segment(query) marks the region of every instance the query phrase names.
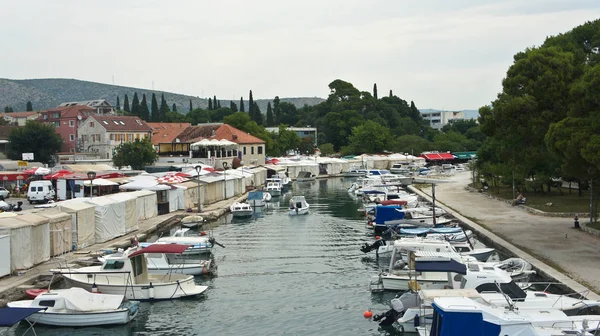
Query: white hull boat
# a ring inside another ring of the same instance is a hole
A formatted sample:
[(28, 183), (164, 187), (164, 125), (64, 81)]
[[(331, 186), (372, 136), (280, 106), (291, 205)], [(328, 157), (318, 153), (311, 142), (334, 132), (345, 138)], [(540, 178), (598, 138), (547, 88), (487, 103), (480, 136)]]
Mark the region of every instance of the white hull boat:
[(9, 302), (7, 306), (11, 308), (45, 308), (45, 310), (35, 313), (26, 319), (31, 323), (35, 323), (47, 325), (69, 327), (80, 327), (127, 324), (136, 317), (139, 309), (139, 302), (133, 301), (127, 301), (123, 302), (123, 295), (95, 294), (86, 291), (80, 288), (71, 288), (60, 290), (52, 290), (46, 293), (41, 294), (33, 300), (26, 300)]
[[(209, 237), (205, 235), (197, 236), (199, 235), (193, 235), (193, 231), (187, 228), (182, 228), (175, 231), (172, 236), (164, 237), (159, 238), (154, 244), (177, 244), (186, 245), (190, 247), (182, 254), (186, 255), (190, 255), (207, 253), (211, 253), (213, 245), (211, 242)], [(151, 244), (147, 244), (143, 243), (139, 244), (146, 247)]]
[(183, 227), (190, 228), (201, 227), (204, 223), (204, 219), (202, 216), (196, 215), (192, 215), (183, 218), (180, 223)]
[(247, 203), (243, 203), (235, 202), (237, 203), (233, 203), (230, 207), (230, 210), (234, 218), (235, 217), (240, 218), (244, 218), (251, 217), (253, 213), (254, 212), (252, 207)]
[(306, 201), (304, 196), (293, 196), (290, 202), (289, 215), (292, 216), (300, 215), (304, 215), (309, 213), (309, 205)]
[(266, 186), (265, 189), (269, 194), (273, 197), (281, 196), (282, 192), (282, 186), (280, 182), (276, 181), (268, 181)]
[[(212, 260), (186, 259), (181, 255), (175, 255), (156, 253), (145, 254), (149, 274), (175, 274), (198, 275), (205, 275), (211, 273)], [(113, 254), (98, 258), (99, 261), (103, 263), (108, 259), (117, 257), (118, 258), (122, 256), (124, 252)]]

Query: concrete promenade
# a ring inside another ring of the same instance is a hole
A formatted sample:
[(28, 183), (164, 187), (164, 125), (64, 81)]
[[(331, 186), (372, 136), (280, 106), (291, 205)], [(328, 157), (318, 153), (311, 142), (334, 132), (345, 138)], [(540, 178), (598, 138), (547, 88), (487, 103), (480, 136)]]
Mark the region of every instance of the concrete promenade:
[[(589, 289), (594, 291), (587, 295), (588, 299), (600, 300), (600, 263), (600, 237), (574, 229), (572, 218), (542, 216), (529, 213), (523, 208), (511, 206), (505, 202), (494, 199), (485, 194), (471, 191), (466, 188), (471, 181), (471, 172), (460, 172), (449, 178), (450, 183), (436, 184), (435, 194), (438, 205), (447, 210), (474, 230), (492, 240), (497, 244), (530, 262), (533, 266), (577, 292), (583, 292)], [(430, 199), (431, 187), (426, 187), (421, 190), (411, 187), (412, 190)], [(586, 218), (581, 218), (580, 222), (585, 222)]]

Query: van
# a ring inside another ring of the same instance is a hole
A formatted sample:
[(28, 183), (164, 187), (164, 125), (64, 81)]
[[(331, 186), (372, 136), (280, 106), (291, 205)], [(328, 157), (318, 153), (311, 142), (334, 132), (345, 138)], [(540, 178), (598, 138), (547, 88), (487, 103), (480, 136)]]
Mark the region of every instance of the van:
[(34, 202), (43, 203), (47, 203), (55, 197), (55, 191), (51, 181), (33, 181), (29, 183), (29, 188), (27, 194), (27, 199), (31, 205)]

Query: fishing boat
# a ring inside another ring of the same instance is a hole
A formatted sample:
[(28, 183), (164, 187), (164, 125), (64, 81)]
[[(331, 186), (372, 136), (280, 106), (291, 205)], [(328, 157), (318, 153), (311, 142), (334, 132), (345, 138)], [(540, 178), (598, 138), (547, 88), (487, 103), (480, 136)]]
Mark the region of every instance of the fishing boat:
[(354, 177), (362, 177), (367, 175), (367, 170), (361, 167), (351, 167), (349, 170), (343, 173), (343, 177), (349, 177), (347, 178)]
[(282, 188), (281, 183), (277, 180), (267, 179), (266, 184), (265, 190), (273, 197), (281, 196), (282, 192)]
[(83, 288), (90, 291), (108, 294), (123, 295), (129, 300), (157, 300), (174, 299), (202, 294), (209, 287), (195, 285), (194, 276), (170, 273), (166, 275), (149, 274), (148, 267), (144, 254), (151, 253), (180, 254), (187, 250), (188, 245), (172, 244), (153, 244), (144, 248), (140, 246), (134, 249), (128, 249), (120, 256), (108, 258), (99, 266), (91, 266), (74, 269), (69, 268), (51, 270), (54, 274), (63, 276), (68, 285)]
[(253, 208), (247, 203), (235, 202), (230, 206), (230, 210), (234, 218), (235, 217), (240, 218), (244, 218), (251, 217), (253, 213)]
[[(149, 274), (167, 274), (174, 273), (192, 275), (203, 275), (211, 273), (213, 264), (211, 259), (187, 258), (181, 254), (149, 253), (145, 254), (148, 271)], [(116, 253), (98, 257), (98, 261), (103, 263), (112, 258), (120, 258), (125, 254), (132, 253), (129, 250), (125, 251), (120, 250), (120, 251)], [(133, 247), (129, 249), (137, 249), (137, 247)], [(143, 244), (145, 247), (151, 246)]]
[(316, 180), (316, 176), (310, 172), (306, 171), (301, 171), (298, 174), (297, 178), (296, 176), (296, 182), (311, 182)]
[(271, 194), (267, 192), (261, 191), (251, 191), (248, 193), (248, 197), (246, 202), (252, 206), (253, 207), (261, 207), (266, 206), (266, 203), (270, 202), (272, 198)]
[[(200, 232), (200, 235), (196, 234), (188, 228), (182, 228), (175, 231), (171, 236), (159, 238), (155, 243), (172, 244), (178, 244), (185, 245), (189, 247), (183, 254), (185, 255), (194, 254), (210, 253), (213, 247), (213, 243), (209, 237), (207, 236), (205, 232)], [(146, 243), (141, 243), (140, 245), (144, 246)]]
[(301, 215), (308, 214), (309, 210), (309, 205), (306, 201), (304, 196), (293, 196), (290, 202), (289, 215), (293, 216), (297, 215)]
[(43, 308), (44, 310), (37, 312), (27, 318), (30, 322), (47, 325), (69, 327), (83, 327), (105, 325), (111, 325), (126, 324), (133, 320), (137, 315), (139, 310), (139, 302), (135, 301), (123, 301), (125, 296), (112, 294), (96, 293), (91, 293), (81, 288), (74, 287), (67, 289), (52, 290), (48, 292), (40, 294), (32, 300), (25, 300), (9, 302), (7, 306), (11, 308)]
[(201, 227), (204, 223), (204, 219), (202, 216), (196, 215), (190, 215), (192, 216), (187, 216), (181, 219), (181, 225), (187, 228), (192, 228)]

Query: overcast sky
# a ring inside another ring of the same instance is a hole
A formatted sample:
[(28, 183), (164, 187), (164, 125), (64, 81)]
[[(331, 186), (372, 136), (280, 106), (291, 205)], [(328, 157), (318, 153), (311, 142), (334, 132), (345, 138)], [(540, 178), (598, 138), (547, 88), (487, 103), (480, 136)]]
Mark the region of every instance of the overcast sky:
[(501, 81), (516, 52), (542, 43), (547, 36), (566, 31), (589, 20), (600, 18), (600, 0), (420, 0), (306, 0), (300, 1), (278, 0), (173, 0), (169, 1), (135, 0), (52, 0), (22, 1), (0, 0), (0, 33), (2, 44), (0, 55), (0, 77), (16, 79), (33, 78), (70, 78), (109, 83), (130, 86), (168, 91), (203, 97), (216, 95), (222, 99), (238, 99), (252, 89), (255, 98), (312, 96), (327, 97), (329, 83), (338, 78), (351, 82), (361, 90), (370, 91), (376, 82), (381, 96), (391, 90), (402, 99), (414, 100), (419, 108), (475, 109), (490, 102), (501, 89)]

